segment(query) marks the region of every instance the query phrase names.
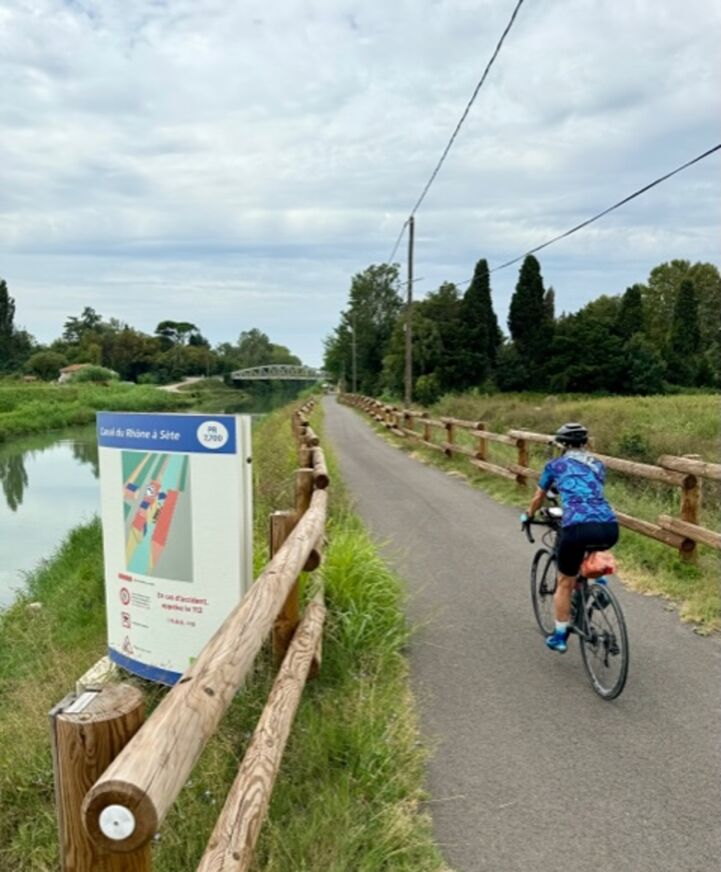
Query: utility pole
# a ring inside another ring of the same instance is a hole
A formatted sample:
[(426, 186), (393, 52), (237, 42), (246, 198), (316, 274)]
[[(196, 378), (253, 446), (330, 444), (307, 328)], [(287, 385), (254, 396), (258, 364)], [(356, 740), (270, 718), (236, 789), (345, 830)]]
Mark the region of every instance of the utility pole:
[(357, 357), (356, 334), (356, 320), (355, 311), (352, 314), (352, 392), (354, 395), (357, 391)]
[(410, 408), (412, 401), (412, 318), (411, 314), (412, 306), (413, 272), (414, 234), (414, 218), (412, 214), (409, 219), (408, 271), (406, 317), (405, 329), (405, 390), (404, 403), (406, 408)]

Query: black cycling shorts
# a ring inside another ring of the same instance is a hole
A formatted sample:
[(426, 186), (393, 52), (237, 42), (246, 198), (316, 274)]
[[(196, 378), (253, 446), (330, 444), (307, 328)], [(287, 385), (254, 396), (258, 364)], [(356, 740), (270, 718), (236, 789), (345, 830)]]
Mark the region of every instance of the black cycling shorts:
[(557, 562), (559, 571), (563, 574), (569, 576), (577, 575), (587, 550), (607, 550), (615, 545), (619, 536), (619, 529), (616, 521), (609, 522), (585, 522), (561, 528), (557, 544)]

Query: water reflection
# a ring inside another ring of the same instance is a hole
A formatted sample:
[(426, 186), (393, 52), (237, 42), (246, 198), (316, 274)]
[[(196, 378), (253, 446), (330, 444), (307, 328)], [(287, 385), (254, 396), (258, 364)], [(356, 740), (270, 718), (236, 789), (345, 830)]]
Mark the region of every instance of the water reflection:
[(23, 454), (0, 457), (0, 480), (7, 505), (14, 513), (18, 508), (22, 504), (24, 492), (28, 484), (28, 477), (24, 462)]
[(44, 453), (57, 451), (59, 446), (69, 446), (74, 460), (81, 465), (89, 465), (95, 478), (99, 476), (98, 452), (94, 427), (71, 428), (61, 433), (55, 432), (28, 436), (13, 440), (0, 446), (0, 485), (8, 508), (14, 513), (22, 505), (25, 492), (29, 485), (27, 466)]
[(85, 441), (73, 441), (72, 448), (73, 457), (81, 464), (87, 464), (91, 466), (92, 472), (95, 478), (99, 478), (99, 464), (98, 445), (97, 445), (95, 432), (93, 429), (92, 439)]

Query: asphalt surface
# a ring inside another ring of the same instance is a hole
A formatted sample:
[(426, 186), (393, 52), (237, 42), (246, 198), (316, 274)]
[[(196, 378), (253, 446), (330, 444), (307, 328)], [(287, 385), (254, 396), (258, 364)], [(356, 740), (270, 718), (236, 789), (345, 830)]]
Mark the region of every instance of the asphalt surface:
[(326, 432), (361, 516), (407, 584), (409, 617), (417, 629), (410, 647), (411, 672), (424, 741), (434, 750), (426, 776), (435, 836), (449, 865), (458, 872), (573, 869), (582, 872), (697, 872), (719, 868), (721, 849), (720, 639), (699, 637), (658, 599), (634, 594), (612, 580), (628, 622), (631, 656), (629, 679), (623, 694), (614, 702), (601, 701), (588, 683), (575, 637), (564, 656), (546, 650), (534, 620), (529, 595), (529, 565), (535, 549), (519, 532), (518, 511), (498, 504), (460, 480), (423, 464), (384, 442), (358, 413), (326, 397)]

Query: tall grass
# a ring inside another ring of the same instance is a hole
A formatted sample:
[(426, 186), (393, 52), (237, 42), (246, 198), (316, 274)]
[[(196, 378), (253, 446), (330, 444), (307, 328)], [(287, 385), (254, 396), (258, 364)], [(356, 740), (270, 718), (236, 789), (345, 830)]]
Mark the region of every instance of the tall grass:
[(91, 383), (60, 385), (37, 384), (22, 385), (10, 380), (0, 381), (0, 442), (17, 435), (56, 429), (94, 422), (96, 411), (170, 411), (188, 408), (192, 403), (192, 398), (180, 394), (163, 391), (151, 386), (141, 386), (123, 383), (95, 384)]
[(718, 462), (721, 451), (721, 432), (719, 424), (720, 398), (718, 394), (697, 394), (642, 397), (593, 397), (577, 395), (500, 394), (486, 395), (471, 392), (463, 395), (448, 395), (432, 408), (434, 414), (484, 421), (490, 430), (500, 432), (513, 428), (552, 434), (565, 421), (582, 421), (590, 430), (597, 450), (603, 453), (654, 463), (660, 454), (699, 453), (706, 460)]
[[(408, 686), (404, 649), (409, 633), (402, 614), (401, 585), (382, 562), (357, 517), (350, 513), (332, 455), (327, 451), (332, 480), (327, 552), (321, 571), (328, 605), (321, 674), (304, 691), (258, 847), (255, 870), (298, 872), (302, 870), (432, 872), (445, 868), (431, 839), (429, 821), (419, 810), (424, 761)], [(0, 868), (23, 872), (57, 869), (58, 861), (46, 711), (72, 687), (76, 678), (105, 650), (105, 631), (100, 524), (96, 522), (73, 532), (61, 550), (30, 578), (27, 595), (0, 618)], [(267, 650), (263, 652), (185, 786), (154, 843), (153, 865), (160, 872), (182, 872), (196, 868), (268, 694), (275, 673)], [(267, 512), (292, 506), (294, 470), (297, 462), (286, 410), (267, 417), (254, 434), (256, 569), (266, 561)], [(165, 692), (141, 682), (151, 708)], [(26, 608), (30, 599), (43, 602), (40, 612)]]

